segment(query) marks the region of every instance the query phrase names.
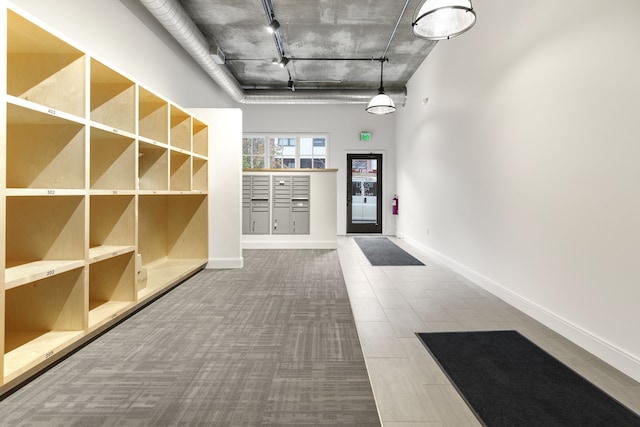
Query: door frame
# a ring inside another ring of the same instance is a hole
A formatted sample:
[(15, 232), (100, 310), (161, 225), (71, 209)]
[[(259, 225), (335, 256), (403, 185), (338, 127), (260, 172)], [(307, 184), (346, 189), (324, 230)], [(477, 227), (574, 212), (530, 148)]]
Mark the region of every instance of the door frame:
[[(361, 233), (382, 234), (383, 230), (383, 171), (384, 153), (379, 152), (375, 153), (371, 152), (368, 153), (346, 152), (346, 158), (347, 171), (346, 176), (346, 230), (347, 234), (354, 233)], [(376, 223), (353, 224), (352, 219), (352, 159), (377, 159), (377, 180), (376, 197), (377, 201), (376, 210)]]

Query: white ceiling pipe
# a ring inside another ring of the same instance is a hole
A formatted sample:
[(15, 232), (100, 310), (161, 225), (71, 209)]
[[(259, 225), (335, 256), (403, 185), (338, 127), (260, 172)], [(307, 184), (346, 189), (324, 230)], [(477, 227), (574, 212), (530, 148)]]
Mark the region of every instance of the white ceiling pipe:
[[(251, 104), (367, 104), (375, 93), (375, 91), (363, 90), (297, 90), (295, 92), (271, 90), (245, 90), (246, 97), (244, 103)], [(402, 91), (386, 91), (386, 93), (392, 97), (396, 103), (404, 105), (406, 98), (406, 92)]]
[(205, 38), (177, 0), (139, 0), (163, 26), (229, 96), (238, 103), (244, 99), (244, 91), (235, 78), (229, 73), (227, 69), (216, 64), (210, 52), (210, 48)]
[[(298, 90), (294, 91), (258, 90), (244, 90), (227, 68), (216, 63), (211, 55), (209, 46), (204, 36), (190, 18), (178, 0), (140, 0), (141, 4), (146, 7), (149, 11), (175, 39), (195, 60), (212, 79), (236, 102), (248, 104), (367, 104), (376, 90)], [(397, 104), (404, 105), (406, 98), (406, 90), (396, 91), (385, 91)]]

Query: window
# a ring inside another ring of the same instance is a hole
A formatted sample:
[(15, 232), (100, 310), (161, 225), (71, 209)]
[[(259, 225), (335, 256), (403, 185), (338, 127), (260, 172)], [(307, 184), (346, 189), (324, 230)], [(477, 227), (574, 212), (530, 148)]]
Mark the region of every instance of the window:
[(300, 137), (300, 168), (317, 168), (324, 169), (326, 166), (326, 138), (314, 137)]
[(243, 168), (270, 168), (274, 169), (297, 168), (309, 168), (322, 169), (326, 168), (328, 138), (322, 135), (309, 136), (273, 135), (246, 135), (243, 139)]
[(265, 137), (245, 137), (243, 140), (243, 169), (249, 169), (253, 168), (260, 169), (265, 168)]
[(269, 137), (269, 150), (270, 148), (269, 162), (270, 168), (296, 168), (296, 138), (291, 138)]

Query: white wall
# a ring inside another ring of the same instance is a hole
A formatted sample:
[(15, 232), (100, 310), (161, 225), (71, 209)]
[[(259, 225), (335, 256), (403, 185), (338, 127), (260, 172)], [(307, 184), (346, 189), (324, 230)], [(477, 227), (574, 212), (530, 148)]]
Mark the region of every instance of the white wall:
[(56, 34), (62, 35), (87, 52), (136, 81), (183, 107), (233, 107), (237, 105), (210, 78), (137, 0), (58, 0), (54, 1), (32, 0), (13, 0), (7, 3), (14, 5), (53, 29)]
[(241, 208), (242, 180), (242, 112), (238, 109), (196, 109), (190, 110), (196, 117), (209, 125), (209, 201), (209, 261), (206, 268), (242, 268), (243, 262), (241, 239), (242, 231), (242, 212)]
[[(347, 165), (346, 156), (348, 152), (364, 153), (375, 152), (383, 153), (383, 234), (394, 235), (396, 218), (391, 215), (391, 200), (396, 190), (395, 169), (395, 115), (377, 116), (367, 113), (362, 105), (242, 105), (244, 121), (244, 132), (295, 133), (329, 133), (329, 149), (327, 168), (338, 168), (337, 179), (336, 198), (338, 218), (337, 223), (337, 234), (341, 235), (346, 234), (346, 169)], [(359, 141), (360, 131), (371, 131), (372, 139), (366, 142)], [(374, 89), (372, 96), (376, 94)]]
[(397, 114), (398, 191), (401, 200), (398, 234), (547, 324), (640, 381), (639, 299), (640, 295), (639, 249), (640, 245), (640, 126), (640, 54), (640, 2), (633, 0), (600, 1), (594, 0), (535, 1), (496, 0), (474, 3), (478, 18), (477, 25), (461, 37), (440, 42), (410, 81), (408, 105)]

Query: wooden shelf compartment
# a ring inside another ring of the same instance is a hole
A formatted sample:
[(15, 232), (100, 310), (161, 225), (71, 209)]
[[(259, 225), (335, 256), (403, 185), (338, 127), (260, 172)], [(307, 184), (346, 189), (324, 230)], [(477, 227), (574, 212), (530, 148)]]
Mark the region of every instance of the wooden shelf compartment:
[(90, 133), (90, 189), (119, 190), (135, 190), (136, 182), (135, 167), (136, 169), (135, 144), (135, 140), (127, 136), (109, 132), (96, 128), (91, 128)]
[(207, 262), (208, 237), (207, 204), (207, 196), (200, 194), (189, 194), (187, 195), (140, 195), (138, 202), (139, 225), (138, 230), (138, 249), (142, 259), (142, 267), (147, 269), (147, 283), (139, 297), (147, 295), (161, 289), (203, 265)]
[(194, 118), (193, 119), (193, 126), (192, 124), (193, 132), (193, 147), (192, 151), (197, 154), (207, 157), (208, 155), (208, 126), (204, 123)]
[(148, 264), (143, 267), (146, 271), (146, 277), (142, 286), (138, 293), (138, 301), (143, 301), (161, 292), (171, 285), (181, 282), (203, 268), (206, 263), (205, 259), (170, 259), (164, 258)]
[(53, 276), (84, 264), (85, 254), (85, 201), (83, 196), (27, 196), (23, 197), (6, 197), (6, 215), (5, 288), (16, 287), (42, 277)]
[(110, 68), (92, 58), (90, 62), (90, 120), (101, 123), (110, 127), (132, 133), (135, 132), (136, 119), (135, 114), (136, 103), (135, 101), (136, 87), (134, 82), (124, 77)]
[(5, 298), (5, 292), (3, 288), (0, 292), (0, 306), (3, 307), (2, 316), (0, 316), (0, 386), (4, 385), (4, 380), (5, 372), (4, 368), (5, 350), (5, 320), (4, 316)]
[(82, 260), (49, 260), (35, 261), (13, 265), (9, 263), (5, 271), (5, 290), (12, 289), (39, 280), (79, 268), (84, 266), (85, 262)]
[(9, 103), (7, 110), (7, 168), (6, 184), (8, 188), (34, 188), (83, 189), (85, 185), (85, 126), (79, 123), (67, 120), (50, 114), (46, 114)]
[(191, 116), (173, 105), (170, 105), (170, 121), (171, 125), (170, 130), (170, 146), (191, 152)]
[(5, 291), (5, 307), (4, 372), (5, 382), (9, 381), (51, 357), (83, 336), (86, 323), (84, 284), (84, 267), (73, 270)]
[(8, 9), (7, 14), (7, 94), (14, 96), (81, 117), (85, 117), (85, 85), (86, 57), (84, 53), (14, 12)]
[(89, 265), (89, 301), (88, 328), (91, 330), (101, 326), (122, 314), (135, 303), (136, 297), (135, 251), (130, 252), (98, 262)]
[(170, 152), (170, 191), (187, 191), (191, 190), (191, 156), (172, 150)]
[(207, 192), (208, 186), (208, 162), (204, 160), (197, 157), (192, 157), (192, 169), (193, 173), (192, 180), (192, 189), (198, 191)]
[(138, 96), (138, 122), (139, 126), (138, 131), (139, 135), (168, 145), (168, 120), (169, 106), (168, 102), (157, 96), (151, 92), (139, 86)]
[(149, 144), (139, 141), (139, 152), (138, 156), (139, 172), (139, 190), (168, 190), (168, 176), (169, 154), (166, 148), (152, 144)]
[(135, 197), (131, 195), (91, 195), (90, 200), (89, 250), (89, 262), (94, 262), (111, 257), (118, 256), (135, 248)]

